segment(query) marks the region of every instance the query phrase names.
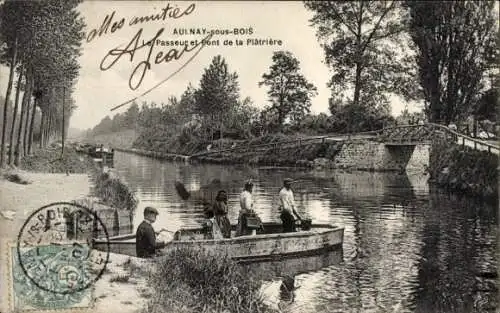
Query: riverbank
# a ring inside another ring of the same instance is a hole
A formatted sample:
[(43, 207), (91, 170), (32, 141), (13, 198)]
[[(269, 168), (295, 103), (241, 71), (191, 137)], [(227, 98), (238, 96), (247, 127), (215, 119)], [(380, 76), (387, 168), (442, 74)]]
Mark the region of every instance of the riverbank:
[[(115, 226), (125, 225), (131, 228), (131, 219), (133, 210), (137, 206), (137, 201), (126, 185), (117, 178), (107, 173), (101, 173), (98, 165), (87, 156), (76, 152), (72, 146), (66, 148), (62, 158), (60, 149), (51, 148), (37, 151), (21, 160), (19, 168), (11, 167), (0, 171), (0, 256), (1, 264), (8, 264), (6, 249), (9, 243), (15, 243), (20, 229), (32, 212), (45, 205), (56, 202), (73, 202), (86, 203), (88, 207), (95, 209), (103, 222), (108, 224), (109, 231), (114, 230)], [(110, 303), (114, 303), (112, 307), (123, 313), (131, 313), (140, 311), (144, 306), (140, 300), (144, 300), (139, 293), (134, 294), (135, 289), (119, 286), (114, 282), (108, 281), (115, 279), (117, 266), (125, 256), (113, 255), (107, 271), (94, 287), (96, 292), (100, 297), (107, 293), (107, 299), (95, 308), (97, 312), (109, 312)], [(10, 287), (6, 284), (0, 284), (0, 312), (9, 312), (7, 300)], [(10, 280), (8, 271), (0, 271), (1, 281), (6, 282)], [(109, 222), (105, 217), (110, 216)], [(128, 303), (135, 303), (131, 307)]]
[[(227, 140), (222, 147), (222, 151), (204, 155), (199, 150), (191, 155), (161, 152), (136, 148), (128, 148), (116, 147), (115, 150), (153, 158), (172, 161), (193, 162), (220, 164), (247, 164), (258, 165), (285, 166), (308, 167), (308, 168), (319, 167), (336, 168), (333, 160), (342, 147), (342, 143), (336, 142), (299, 142), (292, 139), (290, 143), (286, 145), (273, 145), (273, 142), (267, 143), (261, 143), (265, 146), (256, 149), (248, 150), (247, 146), (261, 144), (260, 142), (240, 142), (231, 144)], [(217, 141), (214, 145), (218, 147)]]
[(445, 142), (435, 142), (430, 153), (430, 164), (429, 169), (430, 177), (429, 182), (452, 192), (469, 195), (475, 197), (479, 197), (494, 201), (498, 200), (498, 156), (488, 152), (475, 150), (469, 147), (463, 147), (456, 145), (451, 145)]

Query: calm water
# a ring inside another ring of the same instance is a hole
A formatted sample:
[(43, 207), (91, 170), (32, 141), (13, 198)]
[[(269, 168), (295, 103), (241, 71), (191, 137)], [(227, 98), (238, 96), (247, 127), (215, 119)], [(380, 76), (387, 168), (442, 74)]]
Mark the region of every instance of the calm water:
[[(148, 205), (156, 206), (161, 213), (154, 227), (174, 230), (182, 226), (197, 225), (203, 218), (202, 207), (181, 201), (175, 191), (173, 183), (177, 180), (184, 182), (188, 189), (196, 189), (216, 178), (235, 186), (229, 190), (230, 220), (236, 222), (239, 207), (238, 195), (245, 180), (252, 177), (255, 183), (256, 210), (264, 221), (277, 221), (277, 194), (284, 178), (289, 177), (300, 180), (295, 186), (296, 203), (301, 207), (301, 212), (317, 222), (328, 222), (345, 226), (345, 240), (342, 250), (321, 256), (255, 265), (266, 273), (262, 290), (269, 302), (293, 313), (324, 312), (494, 312), (498, 302), (496, 255), (498, 207), (469, 199), (454, 197), (429, 189), (425, 177), (378, 173), (298, 170), (289, 168), (252, 168), (241, 166), (195, 165), (166, 162), (119, 152), (115, 156), (115, 169), (141, 200), (134, 223), (136, 228), (141, 221), (143, 208)], [(296, 288), (292, 301), (280, 295), (279, 289), (283, 275), (294, 276)]]

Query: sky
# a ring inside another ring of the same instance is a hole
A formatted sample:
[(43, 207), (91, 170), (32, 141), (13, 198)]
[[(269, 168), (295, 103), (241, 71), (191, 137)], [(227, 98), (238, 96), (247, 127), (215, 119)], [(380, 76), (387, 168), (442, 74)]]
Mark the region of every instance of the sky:
[[(309, 23), (312, 13), (306, 10), (301, 2), (172, 2), (150, 1), (146, 2), (132, 1), (85, 1), (78, 7), (86, 23), (86, 38), (83, 43), (80, 61), (81, 68), (74, 95), (77, 107), (71, 118), (70, 127), (84, 129), (94, 127), (103, 117), (125, 111), (129, 104), (111, 112), (113, 107), (139, 96), (159, 83), (172, 76), (152, 91), (136, 100), (140, 103), (143, 101), (161, 103), (173, 95), (179, 97), (190, 83), (197, 87), (205, 68), (209, 66), (213, 57), (219, 54), (225, 58), (231, 72), (238, 72), (241, 98), (250, 97), (255, 105), (260, 108), (267, 104), (267, 88), (257, 86), (264, 72), (268, 72), (273, 51), (284, 50), (292, 52), (300, 62), (302, 74), (318, 88), (318, 95), (312, 99), (311, 111), (315, 113), (328, 112), (328, 99), (331, 93), (327, 85), (331, 72), (325, 64), (323, 51), (315, 35), (316, 30)], [(138, 84), (141, 71), (151, 49), (148, 45), (137, 50), (134, 54), (112, 55), (107, 55), (118, 47), (125, 49), (141, 29), (139, 45), (153, 38), (162, 27), (164, 32), (157, 38), (164, 41), (173, 40), (189, 40), (188, 48), (193, 48), (191, 41), (203, 39), (206, 35), (179, 35), (185, 29), (206, 30), (231, 31), (235, 28), (252, 29), (252, 34), (237, 34), (213, 35), (212, 40), (219, 40), (219, 44), (183, 52), (177, 59), (172, 58), (167, 63), (161, 56), (157, 59), (164, 62), (155, 63), (155, 58), (160, 51), (164, 56), (174, 48), (179, 56), (185, 47), (154, 45), (149, 60), (151, 64), (142, 81), (134, 91), (129, 86), (129, 80), (135, 68), (139, 65), (139, 69), (133, 77), (133, 83)], [(134, 18), (161, 14), (168, 4), (172, 7), (167, 12), (167, 18), (130, 25)], [(283, 45), (247, 45), (247, 39), (268, 39), (281, 40)], [(404, 109), (405, 103), (400, 99), (394, 98), (391, 102), (393, 115), (397, 115)], [(8, 70), (0, 68), (0, 91), (4, 93)], [(107, 16), (111, 16), (114, 12), (106, 34), (98, 34)], [(409, 104), (408, 108), (412, 111), (420, 110), (419, 106)], [(179, 15), (185, 12), (182, 16), (175, 18), (168, 15), (175, 12)], [(236, 39), (241, 39), (244, 45), (236, 46)], [(234, 45), (224, 45), (224, 40), (231, 40)], [(103, 61), (105, 66), (106, 70), (100, 69)], [(112, 27), (116, 21), (116, 26), (113, 32)], [(114, 57), (117, 61), (111, 66)]]

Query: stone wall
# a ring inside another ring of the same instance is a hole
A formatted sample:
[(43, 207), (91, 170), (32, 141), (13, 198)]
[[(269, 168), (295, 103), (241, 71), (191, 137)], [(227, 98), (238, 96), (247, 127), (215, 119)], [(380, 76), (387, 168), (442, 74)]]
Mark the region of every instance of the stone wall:
[(415, 147), (411, 156), (406, 166), (406, 173), (427, 173), (429, 167), (431, 144), (420, 144)]
[(408, 171), (413, 173), (418, 172), (425, 172), (429, 162), (429, 145), (408, 146), (386, 145), (382, 143), (370, 141), (357, 141), (344, 144), (339, 154), (334, 158), (332, 167), (344, 169), (380, 171), (396, 171), (401, 172)]

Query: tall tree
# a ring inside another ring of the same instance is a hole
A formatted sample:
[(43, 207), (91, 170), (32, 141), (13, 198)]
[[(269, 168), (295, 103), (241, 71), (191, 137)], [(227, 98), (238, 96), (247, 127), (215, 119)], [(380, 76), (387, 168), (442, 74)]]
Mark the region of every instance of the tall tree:
[(0, 160), (0, 167), (4, 167), (5, 155), (5, 144), (7, 125), (8, 101), (9, 103), (12, 88), (13, 80), (17, 58), (17, 37), (15, 43), (14, 54), (13, 52), (12, 58), (10, 62), (10, 69), (8, 82), (5, 100), (3, 114), (2, 137), (1, 137)]
[(492, 53), (496, 53), (497, 47), (495, 40), (496, 32), (496, 18), (494, 14), (494, 1), (405, 1), (410, 12), (408, 22), (411, 38), (417, 49), (417, 55), (416, 59), (418, 66), (420, 83), (424, 92), (426, 113), (430, 121), (448, 123), (464, 120), (471, 112), (484, 87), (484, 74), (488, 68), (488, 64)]
[(19, 70), (18, 78), (16, 86), (15, 103), (12, 120), (9, 142), (9, 153), (8, 162), (9, 166), (14, 160), (13, 156), (14, 148), (14, 140), (15, 126), (16, 122), (19, 103), (19, 99), (21, 88), (22, 80), (24, 76), (24, 68), (22, 64)]
[(364, 112), (368, 106), (376, 107), (380, 104), (387, 107), (389, 94), (401, 95), (407, 99), (416, 99), (419, 95), (412, 83), (414, 65), (407, 61), (409, 56), (404, 52), (408, 49), (404, 35), (405, 25), (401, 22), (401, 18), (405, 11), (401, 9), (400, 1), (305, 1), (305, 7), (313, 12), (312, 25), (317, 27), (317, 36), (320, 40), (325, 53), (326, 64), (332, 69), (333, 75), (328, 85), (332, 90), (332, 101), (336, 103), (348, 104), (352, 106), (351, 111), (356, 112)]
[(25, 147), (20, 145), (24, 142), (24, 136), (23, 127), (25, 124), (25, 120), (28, 114), (28, 102), (30, 101), (31, 95), (33, 88), (33, 80), (31, 76), (27, 75), (26, 88), (23, 94), (23, 97), (21, 101), (21, 108), (20, 119), (18, 127), (17, 137), (15, 149), (15, 158), (14, 162), (16, 166), (19, 165), (20, 158), (23, 151)]
[(300, 72), (300, 62), (293, 56), (291, 52), (285, 51), (278, 51), (273, 53), (272, 62), (269, 73), (262, 74), (263, 81), (259, 82), (259, 86), (265, 85), (269, 87), (268, 95), (271, 106), (270, 110), (275, 111), (277, 116), (277, 124), (281, 127), (288, 116), (294, 122), (299, 122), (306, 114), (310, 112), (311, 98), (317, 94), (315, 86), (307, 81), (307, 79)]
[[(236, 105), (239, 99), (239, 85), (237, 80), (238, 76), (235, 72), (231, 73), (226, 62), (222, 56), (217, 55), (213, 60), (202, 76), (199, 89), (195, 92), (196, 106), (197, 110), (203, 115), (207, 124), (215, 124), (219, 128), (221, 139), (223, 132), (223, 123), (227, 113), (232, 106)], [(213, 138), (213, 131), (212, 133), (212, 140)]]

